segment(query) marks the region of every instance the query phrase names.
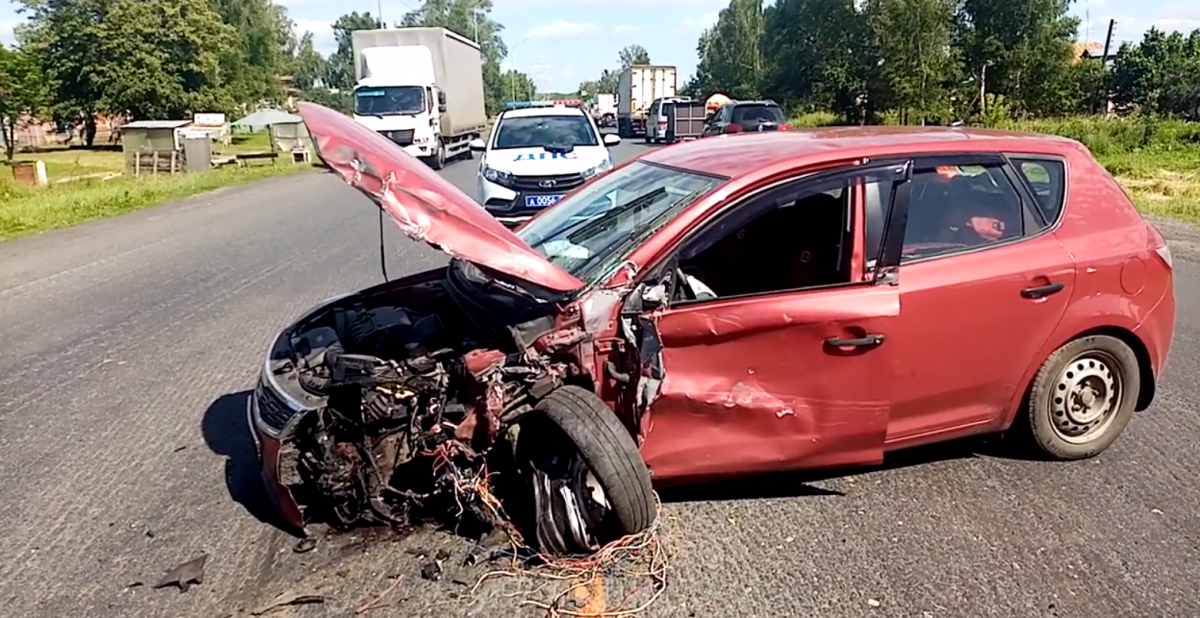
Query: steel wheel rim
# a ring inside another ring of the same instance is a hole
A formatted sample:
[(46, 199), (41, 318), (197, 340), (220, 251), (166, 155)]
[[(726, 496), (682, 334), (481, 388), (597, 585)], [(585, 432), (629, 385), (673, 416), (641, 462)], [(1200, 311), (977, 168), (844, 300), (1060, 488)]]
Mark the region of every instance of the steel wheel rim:
[(1125, 395), (1125, 387), (1120, 369), (1122, 363), (1112, 355), (1102, 350), (1091, 350), (1078, 355), (1058, 373), (1050, 394), (1051, 424), (1057, 436), (1068, 443), (1079, 445), (1089, 443), (1105, 433), (1115, 420)]
[(599, 520), (612, 508), (603, 489), (587, 464), (576, 453), (567, 465), (569, 470), (566, 478), (555, 478), (534, 466), (533, 477), (537, 534), (539, 546), (554, 552), (567, 553), (593, 551), (599, 548), (596, 536)]

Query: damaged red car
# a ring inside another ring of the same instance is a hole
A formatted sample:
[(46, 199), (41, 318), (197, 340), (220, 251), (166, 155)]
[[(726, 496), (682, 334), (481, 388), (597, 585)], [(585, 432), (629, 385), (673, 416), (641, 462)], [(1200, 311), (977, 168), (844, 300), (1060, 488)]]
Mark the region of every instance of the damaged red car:
[(327, 108), (302, 103), (301, 112), (325, 164), (379, 205), (406, 234), (451, 254), (449, 265), (324, 302), (277, 335), (248, 410), (266, 481), (283, 516), (300, 532), (309, 523), (406, 522), (436, 509), (493, 522), (506, 516), (499, 489), (526, 502), (526, 536), (545, 552), (583, 552), (653, 524), (657, 508), (652, 486), (807, 468), (879, 464), (887, 451), (980, 434), (1003, 433), (1053, 459), (1081, 459), (1101, 453), (1151, 401), (1171, 345), (1175, 312), (1170, 251), (1159, 232), (1136, 212), (1123, 190), (1080, 144), (1062, 138), (955, 128), (854, 128), (756, 134), (686, 143), (650, 152), (592, 180), (515, 232), (507, 229), (457, 188), (380, 136)]

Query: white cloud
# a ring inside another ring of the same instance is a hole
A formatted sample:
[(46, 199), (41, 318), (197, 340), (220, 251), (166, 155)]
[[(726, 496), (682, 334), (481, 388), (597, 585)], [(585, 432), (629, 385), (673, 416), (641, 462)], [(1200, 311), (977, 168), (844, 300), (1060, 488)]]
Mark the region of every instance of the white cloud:
[(719, 11), (713, 11), (694, 18), (685, 18), (681, 23), (679, 28), (682, 32), (689, 33), (693, 33), (697, 35), (705, 29), (710, 27), (717, 22)]
[(558, 20), (553, 22), (536, 26), (530, 29), (527, 33), (529, 38), (537, 38), (541, 39), (556, 38), (565, 38), (600, 32), (600, 27), (593, 23), (579, 23), (569, 22), (562, 20)]
[(14, 29), (18, 25), (24, 21), (13, 14), (13, 16), (0, 16), (0, 42), (6, 46), (10, 46), (14, 45), (16, 41)]
[(639, 31), (638, 25), (618, 25), (613, 30), (613, 34), (620, 36), (629, 36), (636, 35)]
[(327, 20), (293, 19), (294, 27), (297, 37), (303, 36), (304, 32), (313, 32), (313, 38), (314, 48), (322, 53), (327, 55), (336, 50), (337, 44), (332, 29), (332, 21)]

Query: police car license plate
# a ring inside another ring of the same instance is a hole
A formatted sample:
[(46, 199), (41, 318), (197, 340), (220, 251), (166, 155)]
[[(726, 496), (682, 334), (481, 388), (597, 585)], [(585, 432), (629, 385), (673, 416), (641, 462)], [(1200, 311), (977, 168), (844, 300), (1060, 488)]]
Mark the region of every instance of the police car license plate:
[(564, 196), (560, 194), (558, 195), (535, 195), (525, 196), (524, 203), (526, 208), (545, 208), (553, 205)]

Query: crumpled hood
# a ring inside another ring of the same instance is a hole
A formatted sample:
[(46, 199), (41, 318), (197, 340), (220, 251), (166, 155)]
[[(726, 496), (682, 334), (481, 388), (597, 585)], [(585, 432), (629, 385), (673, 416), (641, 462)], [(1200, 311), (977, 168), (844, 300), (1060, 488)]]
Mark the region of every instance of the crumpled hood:
[(415, 239), (428, 242), (449, 254), (554, 291), (565, 292), (582, 288), (585, 283), (551, 263), (525, 243), (471, 198), (398, 146), (345, 115), (320, 105), (301, 102), (299, 110), (324, 164), (378, 204), (406, 234)]
[(528, 148), (492, 150), (487, 153), (485, 163), (490, 168), (520, 176), (529, 175), (554, 175), (578, 173), (593, 168), (609, 158), (608, 149), (602, 146), (591, 146), (587, 147), (577, 147), (569, 153), (551, 153), (540, 147)]

